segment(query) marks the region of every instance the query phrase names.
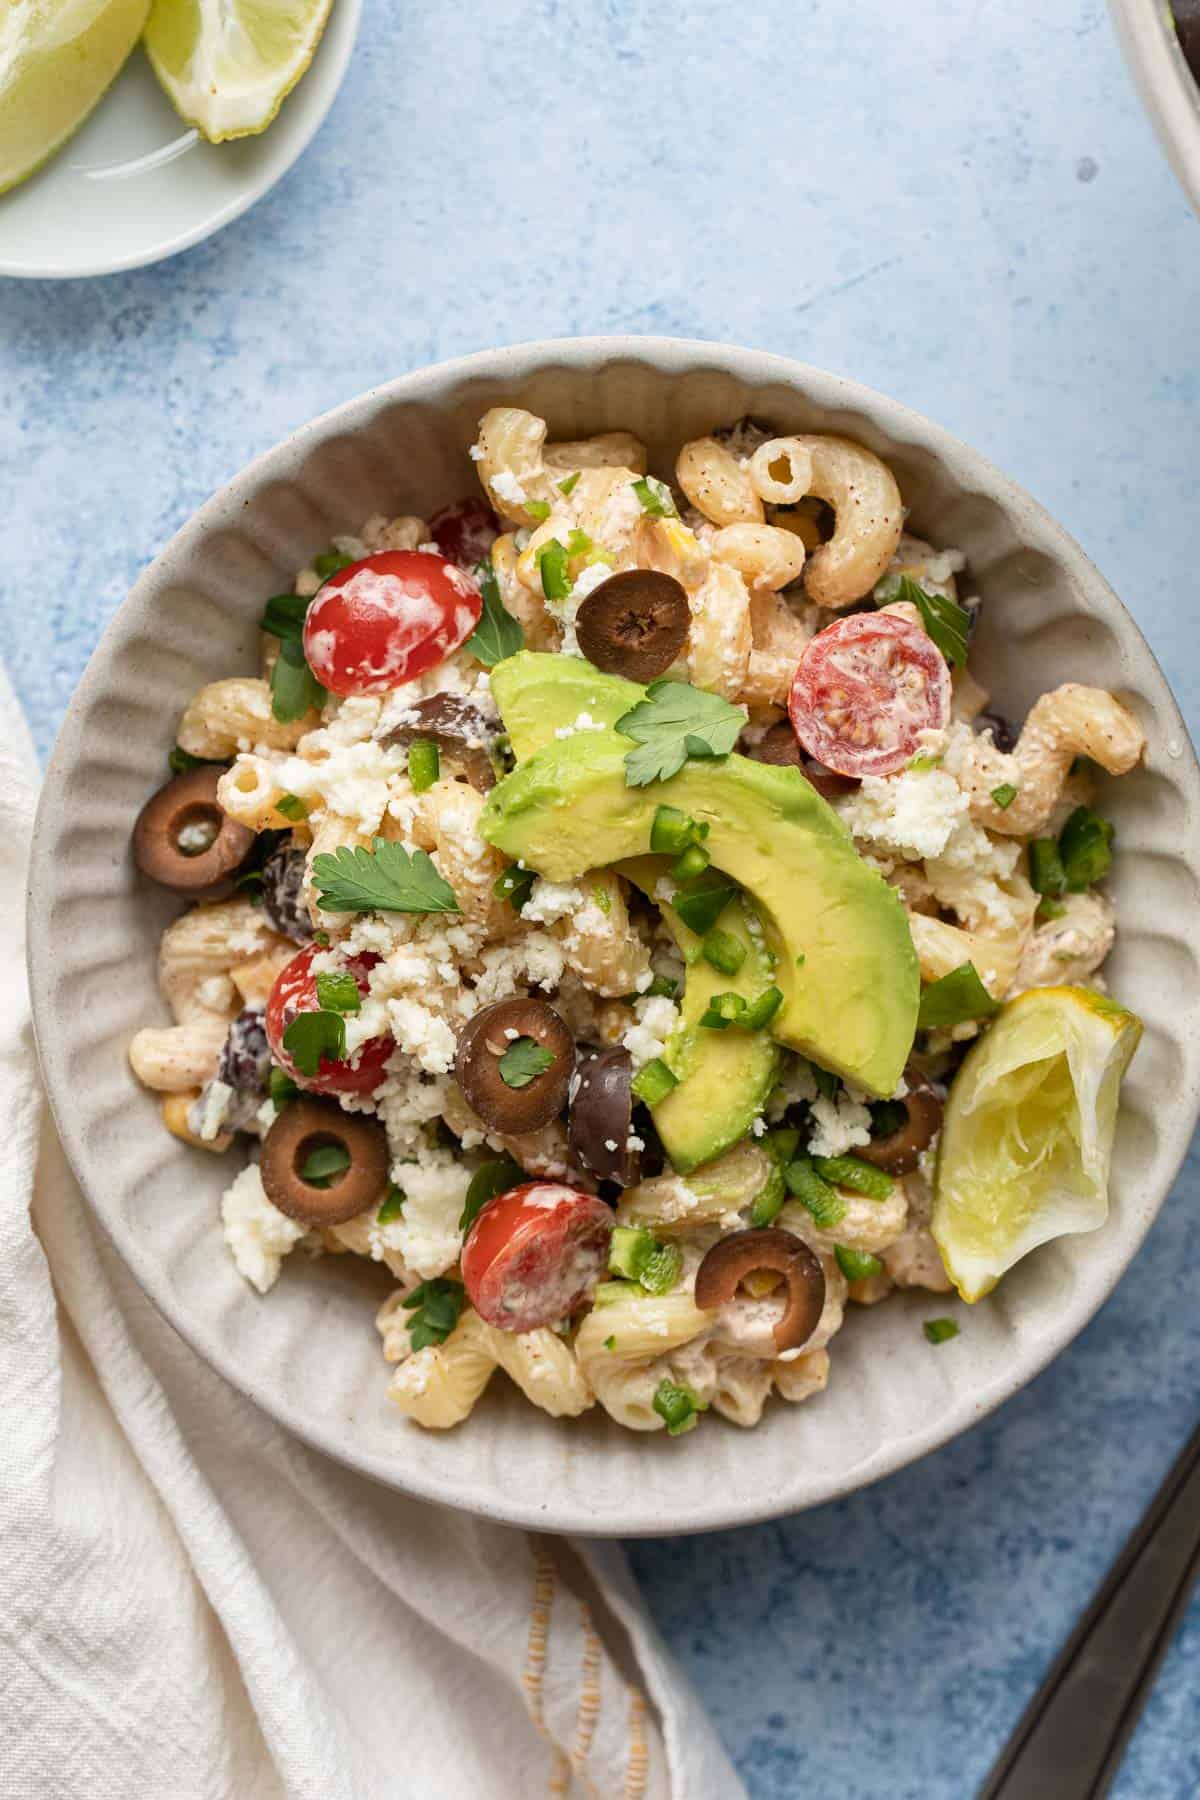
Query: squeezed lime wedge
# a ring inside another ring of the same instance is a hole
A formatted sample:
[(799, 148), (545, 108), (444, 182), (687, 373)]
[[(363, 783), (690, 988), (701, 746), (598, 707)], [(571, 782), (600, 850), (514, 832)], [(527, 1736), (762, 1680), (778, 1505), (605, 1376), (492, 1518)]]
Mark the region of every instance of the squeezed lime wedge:
[(1109, 1170), (1121, 1080), (1143, 1032), (1138, 1017), (1097, 992), (1084, 987), (1032, 988), (1008, 1003), (965, 1059), (949, 1093), (938, 1157), (931, 1228), (949, 1275), (964, 1300), (977, 1301), (1020, 1259), (1050, 1238), (1096, 1229), (1107, 1218)]

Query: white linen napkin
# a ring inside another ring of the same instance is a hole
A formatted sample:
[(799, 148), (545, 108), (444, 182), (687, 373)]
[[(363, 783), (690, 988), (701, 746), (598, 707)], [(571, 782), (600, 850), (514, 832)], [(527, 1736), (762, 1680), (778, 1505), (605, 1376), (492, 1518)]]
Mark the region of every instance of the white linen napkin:
[(10, 723), (0, 746), (0, 917), (8, 988), (0, 1041), (0, 1390), (5, 1404), (0, 1446), (0, 1757), (4, 1800), (366, 1800), (411, 1794), (519, 1800), (545, 1795), (631, 1800), (737, 1800), (743, 1790), (694, 1696), (654, 1632), (617, 1545), (546, 1540), (409, 1499), (341, 1468), (292, 1438), (203, 1364), (141, 1294), (87, 1208), (63, 1157), (39, 1087), (23, 971), (23, 898), (37, 768), (18, 707), (0, 670), (0, 708)]

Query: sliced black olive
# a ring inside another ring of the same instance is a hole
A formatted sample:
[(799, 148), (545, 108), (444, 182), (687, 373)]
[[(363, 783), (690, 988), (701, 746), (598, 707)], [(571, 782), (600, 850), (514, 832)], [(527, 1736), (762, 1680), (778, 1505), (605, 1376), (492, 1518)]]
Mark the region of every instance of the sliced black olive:
[(988, 710), (978, 714), (974, 722), (979, 729), (990, 728), (996, 749), (1004, 753), (1011, 753), (1016, 747), (1019, 736), (1019, 728), (1014, 726), (1006, 717), (998, 712)]
[(501, 730), (498, 714), (475, 699), (448, 693), (439, 693), (413, 703), (407, 710), (403, 722), (392, 729), (381, 740), (385, 746), (406, 745), (418, 740), (432, 741), (445, 756), (460, 768), (472, 785), (480, 792), (488, 792), (496, 784), (496, 749)]
[(1179, 46), (1195, 80), (1200, 84), (1200, 0), (1171, 0)]
[(305, 899), (306, 851), (293, 846), (290, 837), (279, 844), (265, 862), (262, 869), (261, 898), (264, 911), (273, 929), (297, 944), (305, 945), (312, 941), (314, 929)]
[(857, 778), (845, 776), (829, 769), (802, 750), (788, 721), (781, 721), (771, 727), (749, 752), (751, 758), (773, 765), (796, 766), (815, 789), (827, 800), (843, 796), (857, 789), (861, 784)]
[(894, 1175), (907, 1174), (917, 1167), (919, 1157), (942, 1128), (943, 1102), (927, 1077), (912, 1064), (904, 1072), (908, 1091), (902, 1100), (892, 1103), (904, 1110), (904, 1122), (885, 1136), (876, 1138), (856, 1150), (857, 1155)]
[(763, 443), (778, 435), (771, 423), (752, 415), (745, 415), (731, 425), (716, 428), (712, 433), (714, 440), (728, 447), (734, 455), (742, 458), (751, 456)]
[(231, 891), (234, 876), (254, 847), (255, 832), (226, 816), (217, 800), (217, 784), (225, 771), (222, 765), (205, 765), (180, 774), (162, 788), (145, 804), (133, 828), (132, 847), (135, 860), (142, 873), (175, 892), (193, 898), (219, 898)]
[(602, 1050), (588, 1050), (581, 1055), (571, 1090), (569, 1137), (572, 1153), (583, 1166), (603, 1181), (611, 1181), (622, 1189), (634, 1185), (640, 1178), (642, 1152), (629, 1146), (633, 1130), (632, 1058), (628, 1050), (618, 1045)]
[(780, 1227), (741, 1230), (722, 1238), (708, 1250), (697, 1271), (694, 1292), (695, 1304), (703, 1310), (714, 1310), (732, 1299), (742, 1281), (754, 1271), (772, 1270), (784, 1275), (788, 1291), (788, 1306), (774, 1328), (776, 1352), (799, 1348), (811, 1338), (820, 1320), (825, 1304), (825, 1277), (819, 1258), (801, 1239)]
[[(486, 1127), (515, 1136), (540, 1129), (562, 1112), (575, 1064), (575, 1042), (562, 1017), (544, 1000), (517, 997), (496, 1002), (475, 1014), (459, 1035), (454, 1072), (466, 1100)], [(506, 1067), (504, 1058), (520, 1039), (528, 1039), (552, 1057), (545, 1069), (530, 1075), (522, 1057)]]
[[(385, 1131), (374, 1117), (344, 1112), (335, 1101), (304, 1096), (291, 1101), (276, 1118), (265, 1138), (259, 1167), (264, 1191), (269, 1201), (289, 1217), (308, 1226), (329, 1226), (345, 1222), (381, 1200), (388, 1185), (389, 1157)], [(349, 1161), (330, 1175), (304, 1174), (315, 1152), (339, 1149)]]
[(682, 652), (689, 628), (690, 612), (685, 588), (675, 578), (654, 570), (632, 569), (613, 575), (586, 596), (576, 614), (576, 630), (581, 653), (600, 670), (642, 683), (650, 682), (669, 668)]

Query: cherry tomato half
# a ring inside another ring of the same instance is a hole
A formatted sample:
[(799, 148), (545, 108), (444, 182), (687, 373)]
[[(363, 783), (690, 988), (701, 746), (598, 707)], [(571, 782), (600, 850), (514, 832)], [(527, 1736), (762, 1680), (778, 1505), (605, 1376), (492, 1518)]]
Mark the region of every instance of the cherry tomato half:
[[(382, 1083), (386, 1064), (396, 1045), (390, 1036), (368, 1038), (348, 1059), (338, 1059), (322, 1054), (315, 1075), (303, 1074), (283, 1043), (285, 1031), (300, 1014), (322, 1011), (312, 964), (316, 956), (325, 954), (317, 945), (309, 945), (284, 966), (276, 978), (266, 1005), (265, 1028), (273, 1060), (302, 1088), (316, 1093), (370, 1093)], [(360, 994), (367, 994), (369, 971), (379, 959), (372, 953), (345, 959), (338, 970), (352, 974)]]
[(789, 715), (797, 738), (807, 752), (828, 768), (848, 777), (887, 776), (903, 768), (920, 749), (920, 733), (944, 728), (950, 716), (951, 677), (946, 661), (923, 630), (902, 617), (884, 612), (855, 614), (837, 621), (810, 640), (797, 667), (789, 697)]
[(308, 608), (303, 635), (305, 656), (318, 681), (338, 696), (386, 693), (436, 666), (472, 633), (481, 615), (482, 599), (473, 578), (444, 557), (425, 551), (389, 551), (370, 556), (336, 573), (320, 590)]
[(430, 536), (444, 557), (469, 573), (473, 573), (478, 564), (487, 557), (500, 530), (497, 516), (481, 497), (469, 497), (442, 508), (429, 522)]
[(611, 1209), (600, 1199), (560, 1183), (535, 1180), (498, 1195), (483, 1208), (468, 1233), (461, 1256), (463, 1279), (470, 1301), (485, 1322), (505, 1331), (526, 1332), (566, 1317), (588, 1297), (605, 1274), (614, 1219)]

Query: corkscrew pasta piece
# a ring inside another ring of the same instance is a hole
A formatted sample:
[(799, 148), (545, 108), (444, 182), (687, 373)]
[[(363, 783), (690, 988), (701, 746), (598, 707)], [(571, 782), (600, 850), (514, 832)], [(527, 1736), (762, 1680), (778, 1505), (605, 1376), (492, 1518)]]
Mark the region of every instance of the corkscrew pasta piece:
[(167, 928), (160, 943), (158, 971), (160, 987), (177, 1022), (183, 1023), (199, 1014), (227, 1017), (237, 1010), (237, 994), (230, 976), (231, 968), (271, 948), (278, 941), (262, 911), (240, 894), (230, 899), (191, 908)]
[(566, 440), (546, 444), (544, 450), (544, 464), (547, 469), (559, 475), (596, 468), (615, 468), (627, 470), (639, 476), (645, 474), (648, 464), (646, 446), (630, 432), (614, 431), (579, 440)]
[(480, 421), (473, 457), (490, 502), (501, 517), (531, 528), (539, 522), (528, 502), (552, 504), (560, 497), (553, 478), (544, 465), (544, 449), (547, 432), (546, 422), (522, 409), (511, 407), (491, 408)]
[(315, 710), (296, 720), (285, 723), (273, 718), (271, 692), (266, 681), (252, 677), (234, 677), (207, 684), (194, 695), (179, 721), (177, 744), (190, 754), (210, 761), (234, 757), (239, 751), (265, 747), (277, 750), (291, 750), (320, 720)]
[(1102, 893), (1092, 891), (1062, 896), (1063, 914), (1036, 927), (1025, 947), (1014, 976), (1013, 987), (1018, 992), (1030, 987), (1046, 985), (1057, 986), (1085, 983), (1106, 960), (1115, 938), (1115, 916), (1111, 901)]
[(713, 557), (737, 570), (753, 593), (756, 588), (777, 591), (797, 581), (803, 572), (806, 554), (803, 542), (796, 534), (769, 524), (733, 524), (714, 531), (708, 541)]
[(650, 1178), (626, 1190), (618, 1203), (617, 1223), (669, 1233), (711, 1223), (728, 1223), (737, 1229), (742, 1223), (738, 1213), (755, 1198), (767, 1181), (772, 1166), (767, 1154), (747, 1139), (685, 1177), (672, 1173)]
[(465, 1311), (445, 1341), (414, 1352), (397, 1363), (387, 1394), (401, 1412), (426, 1429), (447, 1430), (467, 1418), (485, 1389), (497, 1365), (484, 1336), (485, 1327), (473, 1310)]
[(597, 995), (614, 997), (638, 991), (639, 983), (650, 974), (649, 954), (646, 945), (631, 924), (622, 883), (610, 870), (602, 869), (580, 876), (579, 885), (585, 897), (583, 905), (550, 925), (551, 934), (560, 942), (566, 963)]
[(711, 1381), (708, 1385), (710, 1394), (709, 1403), (714, 1411), (740, 1427), (748, 1429), (758, 1424), (773, 1385), (772, 1364), (768, 1361), (751, 1357), (714, 1356)]
[(779, 1215), (779, 1223), (824, 1256), (832, 1256), (837, 1245), (863, 1253), (876, 1254), (899, 1236), (904, 1229), (907, 1217), (907, 1197), (902, 1184), (896, 1182), (886, 1200), (875, 1200), (849, 1190), (837, 1190), (845, 1211), (838, 1222), (827, 1227), (819, 1226), (807, 1208), (797, 1201), (788, 1201)]
[(698, 1336), (708, 1325), (709, 1315), (696, 1307), (690, 1294), (680, 1291), (660, 1297), (633, 1298), (594, 1308), (584, 1316), (575, 1340), (575, 1355), (586, 1382), (607, 1412), (619, 1423), (636, 1430), (660, 1430), (665, 1423), (653, 1407), (653, 1394), (664, 1375), (670, 1373), (669, 1353)]
[(477, 823), (484, 804), (483, 796), (467, 783), (442, 778), (421, 796), (421, 820), (432, 842), (430, 846), (435, 863), (453, 891), (464, 920), (484, 927), (490, 935), (503, 936), (517, 923), (512, 907), (493, 893), (494, 884), (508, 866), (505, 858), (478, 835)]
[(679, 581), (690, 594), (700, 587), (708, 573), (711, 561), (708, 551), (700, 542), (692, 530), (680, 520), (643, 516), (637, 528), (634, 543), (634, 560), (636, 566), (668, 575)]
[[(1145, 733), (1131, 712), (1107, 690), (1067, 683), (1037, 699), (1026, 717), (1015, 751), (1008, 755), (996, 749), (988, 734), (976, 735), (955, 775), (970, 797), (972, 819), (999, 834), (1022, 837), (1040, 835), (1052, 816), (1076, 756), (1085, 755), (1111, 774), (1125, 774), (1137, 764), (1145, 750)], [(1005, 808), (992, 797), (995, 789), (1014, 786), (1017, 794)]]
[(783, 1362), (778, 1361), (772, 1366), (776, 1390), (784, 1399), (792, 1403), (799, 1403), (824, 1390), (828, 1383), (830, 1366), (829, 1352), (824, 1349), (806, 1353), (795, 1360)]
[(798, 436), (769, 438), (756, 449), (750, 459), (749, 476), (754, 489), (764, 502), (778, 506), (791, 506), (813, 492), (813, 460), (810, 445)]
[(909, 923), (922, 979), (927, 982), (936, 981), (968, 961), (974, 964), (984, 986), (994, 998), (1003, 998), (1009, 991), (1015, 978), (1024, 945), (1024, 937), (1020, 935), (1003, 936), (968, 931), (937, 918), (910, 912)]
[(692, 683), (736, 702), (744, 691), (752, 643), (750, 596), (742, 577), (732, 568), (713, 561), (701, 587), (689, 596), (691, 619), (688, 644), (688, 659)]
[(286, 791), (278, 778), (279, 760), (269, 755), (244, 751), (221, 777), (217, 789), (218, 804), (229, 817), (255, 831), (289, 829), (292, 822), (277, 810), (279, 801)]
[(710, 522), (720, 527), (740, 523), (762, 523), (765, 517), (762, 503), (750, 474), (727, 447), (712, 437), (704, 437), (684, 445), (676, 461), (676, 476), (680, 487), (693, 506)]
[(199, 1013), (185, 1023), (167, 1027), (144, 1027), (136, 1033), (129, 1047), (129, 1061), (135, 1075), (147, 1087), (155, 1091), (173, 1094), (195, 1093), (215, 1075), (228, 1029), (228, 1020), (223, 1014)]
[(520, 577), (520, 559), (513, 534), (507, 533), (495, 539), (491, 551), (492, 564), (502, 602), (506, 608), (519, 622), (524, 633), (526, 648), (542, 652), (556, 650), (561, 640), (561, 628), (549, 613), (539, 584), (528, 588)]
[(813, 633), (812, 625), (791, 607), (786, 596), (763, 589), (751, 590), (750, 611), (752, 645), (741, 698), (751, 704), (785, 706), (798, 662)]
[(496, 1362), (531, 1402), (553, 1417), (577, 1417), (596, 1403), (570, 1344), (553, 1329), (542, 1328), (522, 1333), (505, 1332), (480, 1324), (481, 1341), (490, 1351)]
[(900, 539), (904, 508), (896, 481), (885, 464), (861, 445), (837, 436), (806, 436), (793, 440), (811, 453), (812, 473), (808, 492), (825, 501), (836, 513), (834, 535), (809, 555), (804, 582), (809, 598), (822, 607), (838, 610), (867, 595), (885, 572)]

